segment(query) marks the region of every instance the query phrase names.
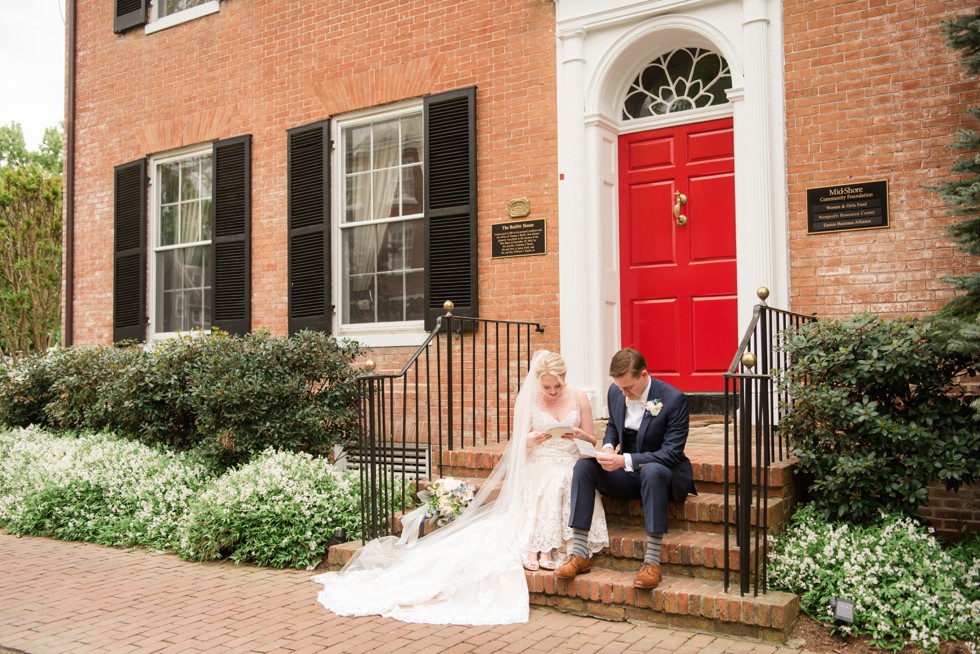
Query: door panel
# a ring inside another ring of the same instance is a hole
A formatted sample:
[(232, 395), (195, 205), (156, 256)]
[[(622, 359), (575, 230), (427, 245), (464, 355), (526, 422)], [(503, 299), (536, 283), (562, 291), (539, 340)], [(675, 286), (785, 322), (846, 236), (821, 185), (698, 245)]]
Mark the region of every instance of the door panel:
[[(737, 346), (737, 326), (733, 135), (731, 118), (623, 136), (619, 139), (622, 344), (640, 350), (646, 356), (651, 374), (687, 391), (703, 392), (723, 390), (722, 376)], [(673, 214), (678, 192), (688, 199), (678, 210), (688, 219), (682, 226)]]

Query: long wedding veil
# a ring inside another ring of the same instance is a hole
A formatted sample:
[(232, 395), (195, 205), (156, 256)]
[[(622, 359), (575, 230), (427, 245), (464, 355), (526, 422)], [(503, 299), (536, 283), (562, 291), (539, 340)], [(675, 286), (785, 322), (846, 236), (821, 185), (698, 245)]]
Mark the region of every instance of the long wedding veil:
[(511, 437), (499, 461), (470, 504), (455, 520), (421, 539), (417, 534), (425, 513), (424, 505), (403, 517), (401, 537), (385, 537), (369, 542), (357, 552), (341, 571), (317, 575), (313, 580), (324, 585), (317, 598), (325, 607), (340, 615), (382, 615), (410, 622), (441, 624), (503, 624), (528, 621), (528, 593), (518, 540), (524, 518), (521, 499), (524, 483), (527, 434), (530, 430), (533, 411), (540, 397), (540, 388), (534, 373), (537, 362), (548, 351), (537, 351), (534, 356), (516, 399)]

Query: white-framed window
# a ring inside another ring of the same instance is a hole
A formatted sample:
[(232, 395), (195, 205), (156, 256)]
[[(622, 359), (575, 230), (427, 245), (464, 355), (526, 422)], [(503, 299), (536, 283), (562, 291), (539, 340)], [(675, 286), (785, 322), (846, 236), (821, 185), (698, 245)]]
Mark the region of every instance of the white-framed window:
[(632, 120), (694, 110), (728, 103), (727, 91), (733, 86), (729, 65), (721, 55), (703, 48), (681, 48), (664, 54), (650, 62), (631, 83), (622, 106), (622, 120)]
[(144, 29), (147, 34), (158, 31), (220, 11), (219, 0), (153, 0), (151, 8), (151, 19)]
[(339, 333), (378, 345), (378, 336), (409, 332), (422, 333), (425, 307), (425, 249), (423, 207), (423, 169), (424, 123), (421, 103), (411, 103), (391, 110), (337, 120), (335, 124), (335, 139), (339, 144), (334, 177), (335, 231), (339, 245), (338, 272), (334, 277), (338, 309)]
[(150, 164), (151, 213), (150, 226), (151, 253), (149, 266), (150, 304), (149, 338), (156, 339), (170, 338), (178, 333), (210, 329), (212, 320), (211, 293), (211, 222), (213, 154), (212, 145), (208, 145), (152, 158)]

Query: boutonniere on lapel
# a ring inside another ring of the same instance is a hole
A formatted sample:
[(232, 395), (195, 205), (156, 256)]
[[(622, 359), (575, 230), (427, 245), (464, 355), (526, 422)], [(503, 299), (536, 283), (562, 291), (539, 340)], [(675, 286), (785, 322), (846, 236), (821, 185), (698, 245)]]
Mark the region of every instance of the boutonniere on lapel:
[(663, 406), (663, 402), (658, 399), (657, 400), (649, 401), (645, 404), (645, 410), (651, 414), (651, 416), (656, 417), (660, 412)]

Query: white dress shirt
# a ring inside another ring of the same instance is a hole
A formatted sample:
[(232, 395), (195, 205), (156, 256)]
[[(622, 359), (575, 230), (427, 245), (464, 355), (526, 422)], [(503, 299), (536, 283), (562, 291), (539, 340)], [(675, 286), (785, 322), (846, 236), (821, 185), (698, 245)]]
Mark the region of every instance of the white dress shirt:
[[(626, 415), (624, 421), (624, 429), (630, 429), (638, 431), (645, 413), (645, 406), (651, 385), (649, 377), (647, 377), (647, 385), (637, 400), (626, 400)], [(625, 468), (628, 472), (633, 472), (633, 467), (630, 454), (623, 452)], [(603, 448), (613, 449), (612, 445), (606, 443)]]

